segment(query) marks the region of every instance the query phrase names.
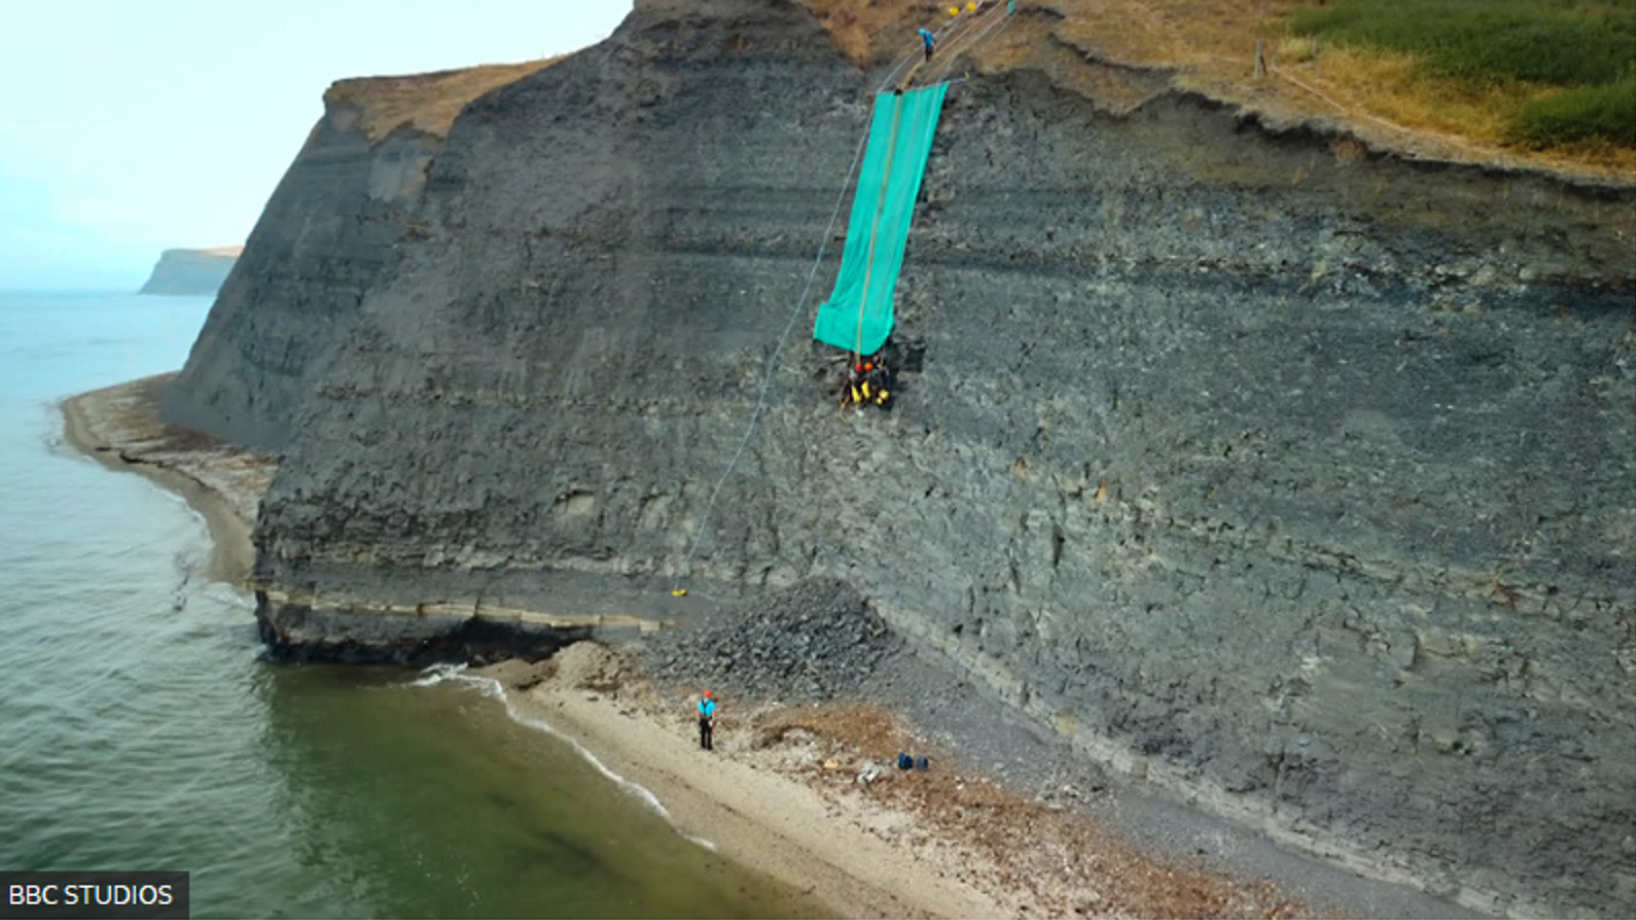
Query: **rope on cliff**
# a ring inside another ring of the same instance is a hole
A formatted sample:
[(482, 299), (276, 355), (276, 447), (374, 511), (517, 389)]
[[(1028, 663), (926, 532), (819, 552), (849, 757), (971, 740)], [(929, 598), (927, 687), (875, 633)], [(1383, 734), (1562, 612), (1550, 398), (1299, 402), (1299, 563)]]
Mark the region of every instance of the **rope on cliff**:
[[(981, 8), (974, 16), (963, 16), (949, 21), (934, 37), (938, 47), (936, 63), (932, 63), (932, 58), (918, 59), (899, 85), (898, 90), (908, 90), (922, 69), (945, 78), (960, 55), (977, 49), (1014, 18), (1015, 8), (994, 3)], [(941, 82), (923, 83), (920, 88), (928, 88), (950, 82), (945, 79)], [(944, 33), (951, 31), (955, 33), (944, 45)]]
[[(684, 570), (689, 571), (709, 524), (714, 508), (726, 481), (730, 478), (753, 436), (760, 417), (766, 406), (767, 397), (778, 360), (797, 319), (802, 315), (817, 275), (825, 257), (847, 194), (864, 153), (871, 128), (866, 124), (857, 144), (853, 159), (845, 175), (816, 257), (805, 283), (766, 367), (753, 411), (744, 433), (730, 461), (713, 487), (692, 542), (673, 579), (671, 592), (673, 597), (685, 595), (687, 590), (681, 586)], [(917, 51), (905, 55), (890, 69), (873, 95), (877, 96), (891, 86), (904, 66), (919, 59), (921, 54)], [(938, 30), (938, 36), (956, 26), (951, 23)]]
[[(971, 27), (950, 40), (951, 48), (938, 64), (928, 69), (928, 76), (937, 77), (947, 78), (959, 56), (978, 50), (1005, 29), (1015, 18), (1014, 14), (1002, 11), (1000, 5), (995, 5), (972, 21)], [(940, 84), (931, 82), (928, 87)]]
[(732, 458), (714, 486), (691, 545), (673, 581), (672, 596), (686, 594), (681, 585), (683, 569), (690, 570), (691, 563), (707, 530), (711, 515), (722, 488), (735, 469), (753, 435), (766, 404), (766, 399), (777, 363), (790, 332), (801, 315), (815, 279), (824, 257), (853, 174), (861, 158), (868, 135), (867, 130), (859, 143), (852, 164), (848, 170), (818, 253), (802, 291), (768, 362), (756, 403), (745, 431)]
[[(766, 404), (766, 399), (778, 360), (797, 319), (802, 315), (818, 271), (821, 266), (852, 180), (862, 156), (869, 133), (866, 128), (858, 142), (852, 162), (846, 173), (820, 247), (806, 281), (768, 363), (750, 420), (733, 456), (713, 488), (692, 542), (673, 580), (672, 596), (686, 594), (681, 585), (684, 570), (690, 571), (691, 563), (707, 530), (716, 502), (725, 483), (734, 471), (752, 437)], [(893, 75), (900, 68), (901, 64), (893, 68)]]

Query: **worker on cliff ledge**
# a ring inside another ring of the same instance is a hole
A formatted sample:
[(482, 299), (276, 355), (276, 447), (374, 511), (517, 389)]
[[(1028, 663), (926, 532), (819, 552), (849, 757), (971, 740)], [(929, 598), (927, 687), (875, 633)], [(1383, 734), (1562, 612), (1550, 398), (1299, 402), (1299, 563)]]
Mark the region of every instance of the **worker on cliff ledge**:
[(859, 358), (850, 367), (842, 391), (842, 404), (859, 406), (872, 404), (883, 409), (890, 397), (890, 377), (881, 354), (877, 354), (868, 358)]
[(707, 750), (713, 750), (713, 737), (716, 709), (716, 704), (711, 690), (705, 689), (697, 706), (701, 748)]
[(929, 61), (933, 56), (936, 40), (934, 34), (924, 28), (918, 30), (919, 36), (923, 42), (925, 55), (925, 59)]

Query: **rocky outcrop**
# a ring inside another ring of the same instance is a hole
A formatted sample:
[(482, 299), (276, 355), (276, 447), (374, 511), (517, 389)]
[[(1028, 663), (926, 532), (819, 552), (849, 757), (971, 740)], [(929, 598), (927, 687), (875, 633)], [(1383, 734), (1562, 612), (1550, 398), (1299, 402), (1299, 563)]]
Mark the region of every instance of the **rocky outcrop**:
[[(475, 100), (455, 123), (412, 202), (369, 195), (367, 144), (322, 125), (285, 184), (332, 181), (341, 198), (307, 220), (270, 210), (245, 259), (306, 258), (282, 307), (236, 312), (226, 290), (189, 366), (220, 365), (178, 406), (287, 447), (257, 529), (259, 583), (279, 592), (397, 595), (402, 603), (519, 600), (566, 578), (658, 579), (683, 574), (721, 594), (748, 594), (817, 577), (848, 582), (909, 642), (948, 653), (979, 682), (1083, 751), (1290, 840), (1494, 911), (1620, 915), (1636, 907), (1636, 348), (1631, 189), (1396, 159), (1307, 127), (1273, 129), (1195, 96), (1165, 92), (1121, 116), (1026, 69), (961, 84), (945, 111), (898, 295), (903, 371), (894, 412), (839, 413), (820, 382), (830, 357), (796, 342), (768, 368), (862, 130), (871, 86), (803, 10), (782, 0), (644, 4), (610, 41)], [(773, 374), (759, 433), (703, 518), (769, 371)], [(232, 322), (267, 324), (253, 351), (218, 351), (207, 341)], [(258, 611), (275, 635), (310, 612), (268, 600)]]
[(210, 249), (170, 249), (164, 251), (149, 277), (140, 290), (140, 294), (198, 296), (215, 294), (228, 276), (241, 252), (243, 247), (223, 247)]
[[(546, 659), (566, 645), (591, 638), (600, 624), (588, 622), (528, 622), (514, 616), (497, 618), (479, 615), (472, 609), (414, 607), (396, 615), (380, 612), (364, 613), (361, 605), (340, 611), (324, 606), (317, 597), (294, 594), (278, 597), (279, 618), (259, 618), (259, 635), (273, 657), (282, 660), (315, 660), (366, 663), (389, 662), (420, 667), (435, 662), (455, 660), (483, 663), (514, 658), (531, 661)], [(255, 593), (259, 610), (275, 602), (264, 591)]]

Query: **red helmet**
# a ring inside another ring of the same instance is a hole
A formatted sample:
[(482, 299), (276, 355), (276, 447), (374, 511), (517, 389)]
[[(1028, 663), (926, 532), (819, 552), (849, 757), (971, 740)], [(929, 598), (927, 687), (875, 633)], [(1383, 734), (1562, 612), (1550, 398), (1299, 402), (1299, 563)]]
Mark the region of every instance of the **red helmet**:
[(706, 689), (703, 693), (703, 697), (708, 699), (713, 697), (712, 690)]
[(865, 368), (864, 369), (864, 364), (860, 363), (855, 365), (854, 369), (858, 372), (863, 372)]
[(867, 371), (871, 371), (875, 368), (872, 362), (866, 362), (863, 367), (863, 370)]

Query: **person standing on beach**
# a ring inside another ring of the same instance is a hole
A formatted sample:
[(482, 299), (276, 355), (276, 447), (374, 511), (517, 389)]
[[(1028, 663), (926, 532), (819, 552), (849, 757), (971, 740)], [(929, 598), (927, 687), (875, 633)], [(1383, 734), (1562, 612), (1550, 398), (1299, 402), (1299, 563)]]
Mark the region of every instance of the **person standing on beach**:
[(701, 749), (713, 750), (713, 738), (716, 704), (711, 690), (706, 689), (698, 703), (698, 719)]

